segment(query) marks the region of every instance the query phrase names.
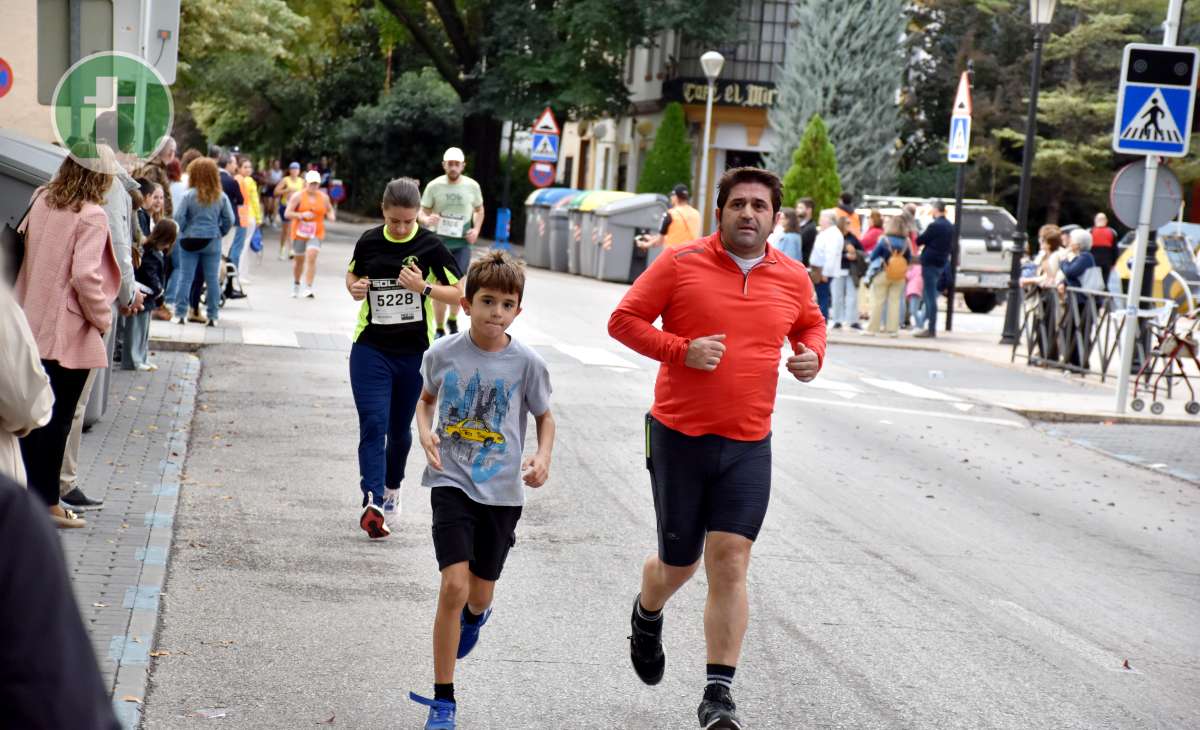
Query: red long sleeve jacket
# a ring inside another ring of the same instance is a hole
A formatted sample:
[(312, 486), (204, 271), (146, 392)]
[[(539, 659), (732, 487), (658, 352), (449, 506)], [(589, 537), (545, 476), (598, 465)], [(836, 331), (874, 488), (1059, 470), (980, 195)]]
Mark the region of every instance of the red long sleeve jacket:
[[(724, 249), (717, 233), (662, 254), (631, 287), (609, 319), (609, 335), (636, 351), (662, 363), (657, 377), (652, 415), (668, 427), (691, 436), (713, 434), (741, 441), (762, 440), (770, 431), (784, 340), (797, 352), (801, 343), (824, 361), (826, 342), (825, 322), (816, 303), (814, 288), (804, 266), (767, 245), (763, 260), (745, 275)], [(691, 339), (725, 333), (726, 350), (718, 367), (712, 372), (687, 367), (684, 362)], [(662, 330), (652, 326), (661, 315)]]

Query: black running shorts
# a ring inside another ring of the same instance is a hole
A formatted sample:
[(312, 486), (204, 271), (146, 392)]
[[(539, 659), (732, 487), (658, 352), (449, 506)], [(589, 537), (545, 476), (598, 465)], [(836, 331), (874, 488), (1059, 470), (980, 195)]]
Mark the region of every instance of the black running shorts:
[(515, 527), (522, 513), (522, 507), (485, 505), (474, 501), (459, 488), (446, 486), (431, 488), (432, 534), (439, 571), (459, 562), (468, 562), (471, 573), (484, 580), (495, 581), (499, 578), (509, 551), (516, 542)]
[(650, 472), (657, 519), (660, 559), (666, 564), (679, 567), (692, 565), (702, 556), (706, 534), (711, 531), (730, 532), (755, 541), (765, 516), (770, 496), (771, 468), (770, 434), (760, 441), (739, 441), (716, 435), (690, 436), (673, 430), (646, 414), (647, 466)]

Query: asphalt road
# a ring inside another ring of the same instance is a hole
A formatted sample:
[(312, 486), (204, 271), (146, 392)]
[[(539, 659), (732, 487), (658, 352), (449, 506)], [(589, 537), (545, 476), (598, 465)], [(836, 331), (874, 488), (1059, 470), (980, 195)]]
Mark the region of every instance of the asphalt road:
[[(1200, 726), (1200, 501), (1196, 485), (1101, 455), (955, 390), (1018, 375), (946, 357), (930, 367), (927, 353), (831, 350), (828, 368), (814, 386), (783, 380), (774, 422), (775, 492), (751, 565), (751, 625), (733, 692), (749, 728), (1192, 728)], [(406, 693), (431, 691), (431, 627), (438, 580), (430, 536), (428, 496), (418, 485), (406, 488), (403, 515), (389, 540), (371, 543), (357, 528), (356, 421), (343, 352), (226, 345), (202, 350), (203, 372), (144, 724), (148, 728), (235, 727), (420, 728), (425, 715)], [(667, 606), (667, 675), (657, 688), (642, 686), (627, 663), (628, 618), (642, 560), (654, 546), (654, 517), (641, 448), (641, 416), (650, 403), (654, 368), (607, 337), (604, 324), (623, 287), (534, 271), (514, 333), (536, 347), (550, 362), (559, 439), (548, 485), (532, 491), (496, 600), (496, 613), (456, 678), (462, 728), (692, 728), (705, 672), (701, 616), (706, 582), (699, 576)], [(353, 322), (354, 306), (335, 284), (350, 248), (335, 239), (324, 252), (329, 280), (304, 322)], [(304, 306), (283, 298), (282, 262), (256, 270), (250, 296), (257, 308)], [(424, 458), (414, 448), (408, 474), (418, 476)], [(1194, 428), (1177, 435), (1194, 444)]]

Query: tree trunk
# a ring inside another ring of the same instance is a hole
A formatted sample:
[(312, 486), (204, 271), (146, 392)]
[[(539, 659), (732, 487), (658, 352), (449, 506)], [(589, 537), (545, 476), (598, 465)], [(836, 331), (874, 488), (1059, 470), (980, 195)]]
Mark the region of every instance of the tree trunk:
[(488, 114), (474, 113), (465, 116), (463, 122), (464, 146), (474, 155), (472, 168), (466, 173), (478, 181), (485, 199), (486, 215), (483, 236), (490, 238), (494, 230), (495, 212), (498, 202), (496, 195), (501, 172), (500, 157), (500, 150), (502, 135), (502, 121)]

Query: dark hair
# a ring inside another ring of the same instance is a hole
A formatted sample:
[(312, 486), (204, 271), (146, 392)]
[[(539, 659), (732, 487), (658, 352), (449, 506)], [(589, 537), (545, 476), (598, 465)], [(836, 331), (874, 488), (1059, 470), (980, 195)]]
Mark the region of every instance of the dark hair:
[(489, 250), (483, 256), (472, 263), (467, 274), (465, 289), (465, 296), (468, 301), (473, 301), (474, 295), (482, 288), (492, 289), (507, 294), (516, 294), (519, 304), (523, 298), (525, 275), (523, 265), (503, 251)]
[(178, 235), (178, 227), (174, 220), (167, 218), (158, 221), (143, 244), (143, 251), (154, 250), (169, 252), (174, 244)]
[(884, 223), (882, 214), (876, 209), (871, 209), (869, 212), (869, 220), (870, 222), (869, 227), (875, 227), (882, 228)]
[(782, 184), (779, 177), (774, 173), (768, 170), (752, 167), (738, 167), (726, 171), (722, 176), (718, 184), (717, 209), (723, 209), (732, 188), (738, 184), (750, 182), (763, 184), (770, 190), (773, 213), (777, 213), (780, 209), (782, 204)]
[(227, 152), (220, 152), (217, 159), (217, 163), (220, 169), (226, 168), (230, 162), (236, 157)]
[(139, 177), (135, 179), (139, 186), (141, 194), (143, 198), (150, 196), (154, 191), (156, 184), (145, 177)]
[(794, 209), (784, 209), (783, 213), (785, 218), (784, 223), (784, 233), (800, 233), (799, 218)]
[(183, 167), (179, 158), (176, 158), (166, 165), (166, 171), (170, 182), (179, 182), (181, 179)]
[(839, 199), (842, 205), (850, 206), (854, 202), (851, 194), (847, 192), (843, 192), (839, 197)]
[(809, 212), (811, 218), (811, 215), (815, 210), (816, 205), (814, 200), (810, 197), (801, 197), (797, 202), (804, 204)]
[(203, 156), (203, 155), (197, 148), (190, 148), (183, 153), (183, 154), (180, 158), (181, 170), (186, 171), (188, 167), (193, 160)]
[(414, 178), (402, 177), (390, 181), (385, 187), (381, 203), (381, 208), (396, 207), (412, 209), (420, 207), (421, 196), (419, 184)]

